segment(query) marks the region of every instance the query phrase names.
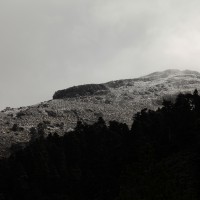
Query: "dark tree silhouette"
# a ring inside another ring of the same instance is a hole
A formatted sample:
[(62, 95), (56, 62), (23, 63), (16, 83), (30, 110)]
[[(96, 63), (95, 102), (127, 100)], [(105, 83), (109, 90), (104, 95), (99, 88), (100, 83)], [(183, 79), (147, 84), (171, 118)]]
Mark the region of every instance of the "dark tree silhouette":
[(199, 170), (200, 136), (199, 132), (200, 128), (200, 97), (196, 89), (193, 94), (179, 94), (175, 102), (164, 100), (161, 108), (155, 111), (144, 109), (134, 115), (134, 120), (130, 131), (127, 125), (116, 121), (110, 121), (108, 126), (103, 118), (99, 118), (97, 122), (91, 125), (83, 123), (79, 121), (74, 131), (68, 132), (61, 136), (56, 133), (45, 136), (46, 123), (41, 123), (35, 128), (29, 129), (33, 140), (24, 148), (16, 148), (12, 155), (7, 159), (0, 160), (0, 198), (12, 200), (23, 199), (50, 200), (48, 199), (71, 200), (148, 200), (152, 199), (157, 200), (163, 199), (168, 200), (195, 200), (199, 199)]

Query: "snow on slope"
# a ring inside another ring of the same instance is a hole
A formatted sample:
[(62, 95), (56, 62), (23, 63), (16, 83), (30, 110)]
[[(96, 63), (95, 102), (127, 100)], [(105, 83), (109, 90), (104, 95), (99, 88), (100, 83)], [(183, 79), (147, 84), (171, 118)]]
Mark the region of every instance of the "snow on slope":
[[(46, 130), (46, 134), (57, 132), (58, 134), (62, 134), (67, 131), (75, 127), (77, 120), (80, 120), (87, 123), (95, 122), (99, 117), (103, 117), (106, 121), (115, 120), (126, 123), (131, 126), (134, 113), (144, 108), (155, 109), (161, 105), (163, 98), (173, 98), (178, 92), (192, 92), (195, 88), (200, 89), (200, 73), (198, 72), (186, 70), (185, 71), (175, 70), (168, 70), (161, 72), (156, 72), (149, 75), (134, 79), (121, 80), (113, 81), (99, 85), (97, 84), (78, 86), (60, 91), (67, 97), (55, 98), (49, 101), (43, 102), (39, 104), (31, 106), (18, 108), (8, 108), (0, 112), (0, 157), (9, 156), (11, 144), (25, 143), (30, 140), (30, 128), (35, 127), (41, 122), (45, 122), (47, 127)], [(20, 129), (16, 131), (11, 130), (14, 124), (17, 124)]]

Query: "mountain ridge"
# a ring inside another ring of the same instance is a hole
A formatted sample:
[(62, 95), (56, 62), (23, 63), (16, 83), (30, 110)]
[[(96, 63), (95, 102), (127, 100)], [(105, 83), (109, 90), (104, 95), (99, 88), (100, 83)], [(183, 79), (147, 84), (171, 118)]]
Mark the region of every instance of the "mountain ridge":
[[(116, 120), (120, 122), (128, 124), (130, 128), (133, 121), (133, 115), (142, 109), (146, 108), (154, 110), (161, 106), (163, 99), (173, 100), (179, 92), (184, 92), (182, 93), (192, 92), (196, 89), (200, 89), (200, 73), (195, 71), (187, 70), (166, 70), (162, 72), (155, 72), (139, 78), (118, 80), (100, 84), (89, 84), (71, 87), (63, 90), (56, 91), (52, 100), (46, 101), (35, 105), (17, 108), (6, 108), (0, 112), (0, 156), (4, 157), (8, 155), (11, 150), (11, 146), (14, 144), (24, 143), (29, 142), (32, 136), (30, 132), (30, 128), (37, 128), (38, 124), (41, 123), (45, 125), (45, 134), (54, 133), (62, 134), (73, 129), (75, 127), (78, 120), (82, 121), (85, 123), (94, 123), (99, 117), (103, 117), (107, 123), (111, 120)], [(56, 92), (58, 96), (55, 96)]]
[[(53, 99), (57, 99), (68, 98), (79, 96), (85, 96), (94, 94), (97, 92), (103, 93), (108, 91), (111, 88), (116, 88), (124, 85), (123, 84), (123, 83), (130, 84), (135, 81), (141, 80), (145, 81), (146, 80), (153, 80), (156, 78), (169, 78), (169, 76), (185, 76), (183, 75), (190, 76), (198, 76), (200, 79), (200, 73), (196, 71), (188, 70), (168, 69), (169, 70), (153, 72), (153, 73), (137, 78), (129, 79), (123, 79), (111, 81), (105, 83), (95, 84), (87, 84), (70, 87), (69, 88), (56, 91), (53, 96)], [(73, 96), (69, 94), (73, 92)], [(63, 95), (60, 94), (62, 93)], [(81, 95), (80, 93), (81, 91)]]

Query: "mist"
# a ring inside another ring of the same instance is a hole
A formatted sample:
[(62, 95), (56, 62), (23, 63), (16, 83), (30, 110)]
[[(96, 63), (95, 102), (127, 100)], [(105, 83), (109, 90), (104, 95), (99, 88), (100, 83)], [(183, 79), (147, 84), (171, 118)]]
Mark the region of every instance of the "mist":
[(0, 110), (7, 106), (14, 107), (24, 106), (34, 104), (51, 99), (53, 94), (56, 90), (65, 88), (76, 85), (90, 83), (101, 83), (113, 80), (139, 77), (156, 71), (160, 71), (168, 69), (187, 69), (200, 71), (200, 30), (199, 26), (200, 18), (200, 2), (196, 0), (189, 1), (183, 0), (170, 0), (166, 1), (152, 0), (126, 0), (122, 1), (118, 0), (87, 0), (83, 1), (79, 0), (47, 0), (12, 0), (8, 1), (2, 0), (0, 3), (0, 21), (1, 27), (0, 44), (0, 67), (1, 71), (0, 76)]

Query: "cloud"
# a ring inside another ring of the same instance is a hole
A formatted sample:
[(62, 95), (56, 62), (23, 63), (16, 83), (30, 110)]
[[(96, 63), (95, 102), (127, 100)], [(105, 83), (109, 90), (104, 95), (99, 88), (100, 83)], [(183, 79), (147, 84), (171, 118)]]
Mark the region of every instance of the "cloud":
[(200, 60), (199, 56), (200, 50), (200, 27), (199, 29), (200, 15), (199, 13), (200, 5), (199, 1), (175, 0), (162, 1), (158, 0), (84, 0), (33, 0), (12, 0), (8, 1), (2, 0), (0, 3), (0, 21), (1, 27), (0, 44), (0, 94), (1, 98), (0, 108), (7, 106), (19, 106), (33, 104), (41, 101), (50, 99), (55, 90), (79, 84), (90, 83), (98, 83), (116, 79), (131, 78), (147, 74), (159, 70), (163, 70), (169, 68), (174, 68), (200, 70)]

